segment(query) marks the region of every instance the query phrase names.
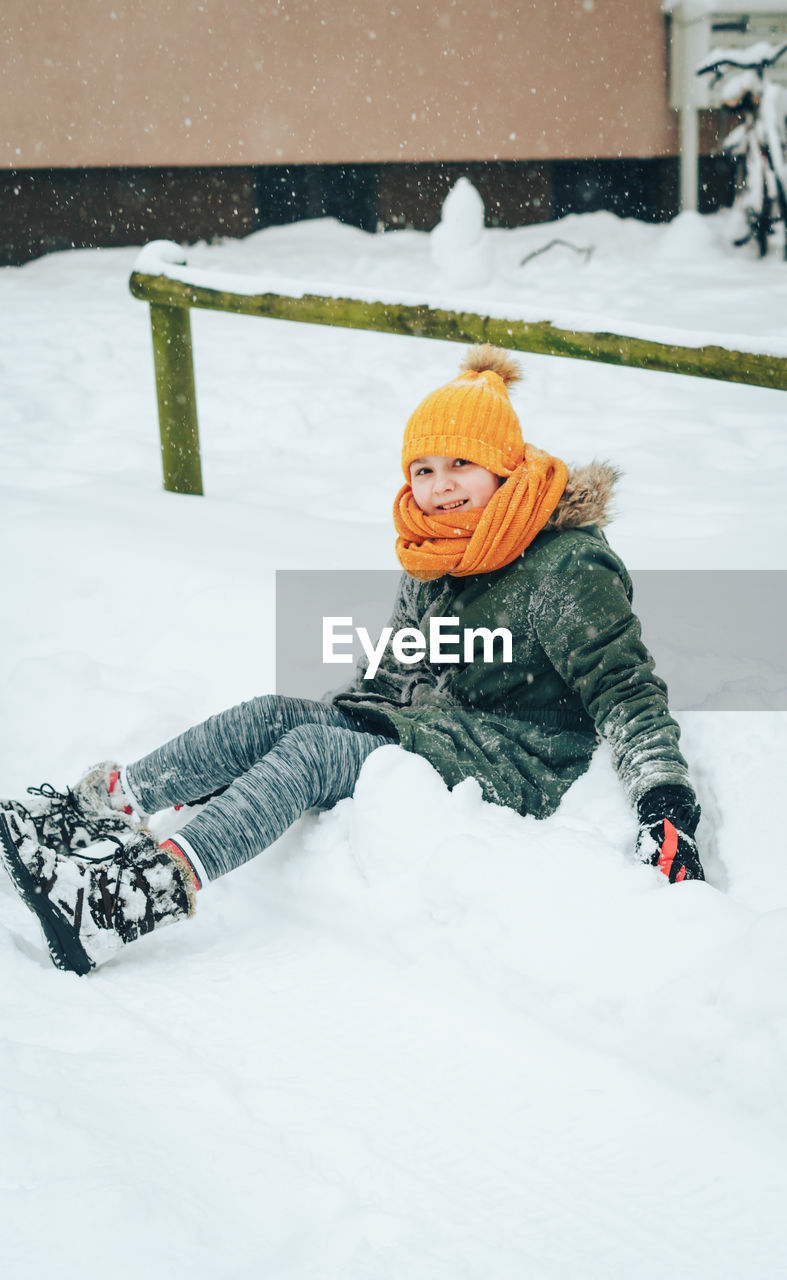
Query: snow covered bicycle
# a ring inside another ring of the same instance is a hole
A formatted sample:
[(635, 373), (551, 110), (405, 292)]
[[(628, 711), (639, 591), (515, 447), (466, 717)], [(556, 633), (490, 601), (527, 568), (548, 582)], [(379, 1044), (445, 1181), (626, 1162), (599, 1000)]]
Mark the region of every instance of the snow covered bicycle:
[(745, 49), (714, 50), (697, 68), (696, 75), (712, 75), (712, 86), (720, 85), (718, 95), (721, 104), (730, 111), (742, 113), (743, 119), (722, 142), (723, 149), (730, 155), (742, 160), (743, 172), (734, 204), (743, 216), (746, 233), (733, 241), (737, 247), (755, 239), (761, 257), (767, 253), (769, 237), (780, 221), (784, 228), (784, 256), (787, 261), (787, 133), (783, 92), (766, 73), (787, 51), (787, 41), (777, 46), (761, 40)]

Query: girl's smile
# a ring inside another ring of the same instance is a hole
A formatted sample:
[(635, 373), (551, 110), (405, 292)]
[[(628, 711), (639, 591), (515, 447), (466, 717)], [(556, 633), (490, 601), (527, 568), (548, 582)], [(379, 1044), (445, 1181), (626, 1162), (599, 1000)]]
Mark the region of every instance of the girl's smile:
[(501, 479), (480, 465), (461, 458), (432, 455), (416, 459), (410, 465), (410, 481), (414, 498), (419, 508), (427, 515), (446, 514), (459, 510), (485, 507), (501, 483)]

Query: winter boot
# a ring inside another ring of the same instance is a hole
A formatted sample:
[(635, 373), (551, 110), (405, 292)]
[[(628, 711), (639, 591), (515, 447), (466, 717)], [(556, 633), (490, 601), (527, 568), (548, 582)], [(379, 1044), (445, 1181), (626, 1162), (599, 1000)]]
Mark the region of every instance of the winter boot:
[(83, 849), (98, 840), (114, 835), (127, 835), (141, 824), (127, 804), (119, 785), (120, 766), (110, 762), (103, 762), (87, 771), (73, 789), (60, 793), (49, 784), (27, 788), (32, 799), (24, 804), (17, 801), (0, 801), (0, 810), (11, 811), (23, 822), (33, 822), (40, 845), (67, 852)]
[(160, 846), (143, 830), (124, 842), (114, 836), (78, 853), (68, 854), (41, 843), (34, 823), (12, 811), (0, 812), (0, 853), (19, 895), (38, 918), (52, 959), (56, 967), (83, 975), (115, 954), (121, 947), (160, 926), (193, 914), (195, 893), (188, 864), (183, 857)]

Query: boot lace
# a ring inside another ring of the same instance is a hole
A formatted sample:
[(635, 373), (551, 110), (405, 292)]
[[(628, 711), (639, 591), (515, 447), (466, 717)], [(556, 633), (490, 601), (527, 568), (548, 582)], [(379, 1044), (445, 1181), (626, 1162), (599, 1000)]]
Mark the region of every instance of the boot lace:
[(70, 842), (77, 830), (83, 830), (90, 836), (112, 840), (121, 846), (122, 841), (112, 834), (110, 825), (116, 821), (110, 818), (103, 818), (85, 813), (75, 793), (68, 787), (65, 792), (58, 792), (52, 784), (44, 783), (40, 787), (30, 786), (27, 789), (28, 794), (43, 797), (52, 803), (53, 810), (58, 810), (53, 816), (62, 824), (64, 837)]

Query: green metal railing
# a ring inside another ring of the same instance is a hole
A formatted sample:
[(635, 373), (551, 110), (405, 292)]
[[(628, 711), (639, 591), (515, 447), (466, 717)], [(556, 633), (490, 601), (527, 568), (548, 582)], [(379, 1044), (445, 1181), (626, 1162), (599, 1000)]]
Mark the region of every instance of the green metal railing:
[(439, 309), (423, 305), (377, 302), (312, 295), (292, 296), (270, 293), (249, 295), (192, 285), (165, 276), (134, 272), (129, 280), (132, 294), (150, 307), (165, 490), (187, 494), (203, 494), (189, 309), (196, 308), (299, 322), (377, 331), (469, 343), (488, 342), (500, 347), (787, 390), (787, 358), (727, 349), (719, 346), (685, 347), (604, 332), (581, 332), (556, 328), (549, 322), (528, 322)]

